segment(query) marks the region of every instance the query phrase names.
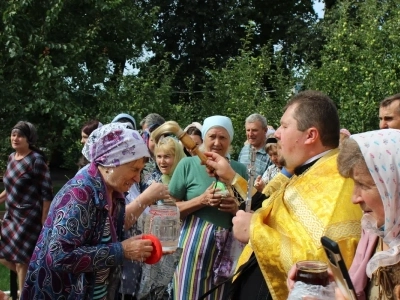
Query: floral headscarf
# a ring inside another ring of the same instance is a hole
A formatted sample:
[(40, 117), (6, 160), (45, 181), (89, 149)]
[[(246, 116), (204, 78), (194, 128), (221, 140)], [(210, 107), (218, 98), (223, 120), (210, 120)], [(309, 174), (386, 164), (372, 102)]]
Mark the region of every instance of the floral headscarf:
[(129, 128), (126, 123), (110, 123), (102, 126), (93, 131), (88, 138), (88, 139), (82, 150), (82, 152), (86, 159), (92, 162), (93, 161), (98, 164), (107, 167), (115, 167), (141, 158), (146, 157), (150, 157), (147, 146), (146, 145), (138, 132)]
[(379, 267), (397, 264), (400, 260), (400, 185), (400, 130), (392, 129), (384, 129), (382, 130), (372, 131), (350, 136), (358, 143), (368, 168), (380, 194), (383, 203), (385, 216), (385, 222), (383, 227), (379, 228), (377, 226), (376, 220), (368, 214), (365, 214), (362, 219), (362, 224), (363, 228), (374, 233), (383, 238), (383, 241), (390, 246), (388, 250), (377, 252), (370, 260), (367, 266), (367, 274), (369, 278)]

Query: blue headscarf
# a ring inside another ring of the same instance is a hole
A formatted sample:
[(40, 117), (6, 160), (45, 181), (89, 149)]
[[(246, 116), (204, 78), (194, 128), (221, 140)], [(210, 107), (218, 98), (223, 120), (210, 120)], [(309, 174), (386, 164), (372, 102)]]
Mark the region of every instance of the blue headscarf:
[(136, 122), (134, 118), (130, 115), (125, 113), (122, 113), (118, 115), (110, 122), (113, 123), (120, 122), (121, 119), (126, 119), (130, 120), (130, 121), (132, 124), (134, 128), (131, 128), (135, 130), (136, 130), (137, 126), (136, 128)]

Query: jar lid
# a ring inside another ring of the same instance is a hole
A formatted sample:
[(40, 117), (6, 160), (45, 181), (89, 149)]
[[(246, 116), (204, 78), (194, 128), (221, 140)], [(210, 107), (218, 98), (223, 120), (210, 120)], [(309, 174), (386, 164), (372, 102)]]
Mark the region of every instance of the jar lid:
[(152, 242), (153, 250), (150, 256), (144, 262), (147, 264), (154, 264), (161, 260), (162, 254), (162, 246), (160, 241), (156, 236), (149, 234), (144, 234), (142, 237), (142, 239), (147, 239), (151, 241)]
[(223, 191), (226, 190), (226, 187), (224, 183), (217, 181), (219, 182), (217, 182), (214, 184), (214, 188), (217, 189), (217, 188), (221, 190), (219, 191)]

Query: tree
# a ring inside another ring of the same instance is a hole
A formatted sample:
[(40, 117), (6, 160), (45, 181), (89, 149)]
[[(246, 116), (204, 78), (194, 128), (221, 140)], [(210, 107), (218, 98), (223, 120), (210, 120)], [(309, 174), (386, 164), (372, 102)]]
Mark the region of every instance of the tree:
[[(304, 60), (303, 50), (309, 48), (311, 38), (307, 39), (310, 26), (317, 20), (313, 9), (311, 0), (303, 1), (288, 0), (282, 1), (267, 1), (255, 0), (237, 1), (229, 0), (225, 1), (203, 0), (199, 1), (177, 0), (154, 0), (150, 2), (159, 7), (159, 16), (155, 31), (154, 40), (156, 44), (153, 49), (155, 55), (149, 62), (156, 65), (161, 60), (167, 59), (172, 69), (176, 71), (176, 77), (173, 82), (173, 89), (180, 93), (187, 91), (201, 91), (201, 87), (207, 81), (207, 74), (203, 73), (204, 68), (222, 68), (229, 59), (240, 54), (239, 50), (246, 35), (246, 27), (251, 21), (254, 25), (255, 33), (249, 48), (257, 55), (268, 44), (271, 56), (274, 52), (273, 44), (279, 44), (284, 54), (295, 53), (294, 57), (299, 61)], [(173, 102), (177, 103), (178, 99), (182, 99), (182, 93), (174, 97)], [(184, 100), (188, 102), (193, 101), (185, 94)], [(271, 87), (271, 82), (265, 82), (264, 87)], [(289, 57), (289, 62), (293, 59)]]
[[(271, 55), (267, 45), (255, 53), (250, 47), (254, 32), (249, 27), (246, 38), (240, 50), (239, 55), (228, 60), (223, 68), (209, 68), (203, 71), (207, 76), (206, 82), (202, 88), (203, 92), (200, 96), (196, 94), (190, 94), (192, 101), (186, 105), (186, 115), (188, 119), (185, 124), (195, 121), (201, 121), (208, 116), (221, 114), (231, 118), (235, 132), (235, 137), (232, 144), (232, 157), (236, 158), (245, 140), (245, 132), (244, 125), (246, 117), (256, 112), (267, 117), (268, 123), (276, 127), (279, 123), (283, 108), (291, 94), (296, 81), (294, 72), (287, 73), (287, 69), (292, 70), (292, 66), (286, 65), (283, 51), (277, 51)], [(265, 79), (273, 83), (276, 90), (272, 93), (264, 87)], [(195, 97), (201, 97), (202, 101), (193, 101)]]
[(3, 1), (0, 5), (2, 17), (0, 43), (0, 59), (1, 63), (0, 84), (1, 115), (3, 120), (0, 126), (0, 133), (4, 136), (17, 121), (23, 119), (28, 120), (37, 125), (42, 144), (51, 149), (63, 149), (74, 140), (82, 123), (92, 117), (106, 117), (111, 112), (100, 104), (98, 95), (105, 90), (118, 90), (120, 81), (126, 62), (133, 62), (141, 56), (143, 49), (151, 38), (153, 21), (155, 10), (144, 10), (142, 1), (118, 0), (99, 1), (95, 0), (81, 1), (44, 0), (38, 1), (18, 0), (16, 1)]
[(339, 2), (336, 7), (326, 16), (330, 21), (325, 23), (325, 34), (327, 42), (321, 54), (322, 65), (319, 67), (313, 66), (309, 70), (305, 85), (309, 88), (321, 90), (328, 94), (337, 102), (342, 124), (354, 133), (378, 128), (378, 112), (379, 102), (388, 95), (398, 93), (400, 86), (400, 41), (397, 34), (399, 25), (400, 9), (398, 2), (393, 0), (377, 1), (372, 0), (358, 1), (351, 1), (345, 0)]

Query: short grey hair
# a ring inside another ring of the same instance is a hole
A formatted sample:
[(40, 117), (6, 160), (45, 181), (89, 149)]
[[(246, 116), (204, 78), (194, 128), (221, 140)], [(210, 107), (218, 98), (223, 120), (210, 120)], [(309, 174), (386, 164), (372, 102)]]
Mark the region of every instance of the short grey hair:
[(164, 122), (165, 124), (165, 119), (160, 115), (156, 113), (151, 113), (141, 120), (140, 125), (141, 126), (145, 125), (145, 124), (149, 127), (155, 124), (162, 125)]
[(267, 119), (262, 115), (256, 113), (247, 117), (245, 123), (254, 123), (258, 121), (261, 123), (263, 129), (268, 129), (267, 126), (268, 126), (267, 121)]

